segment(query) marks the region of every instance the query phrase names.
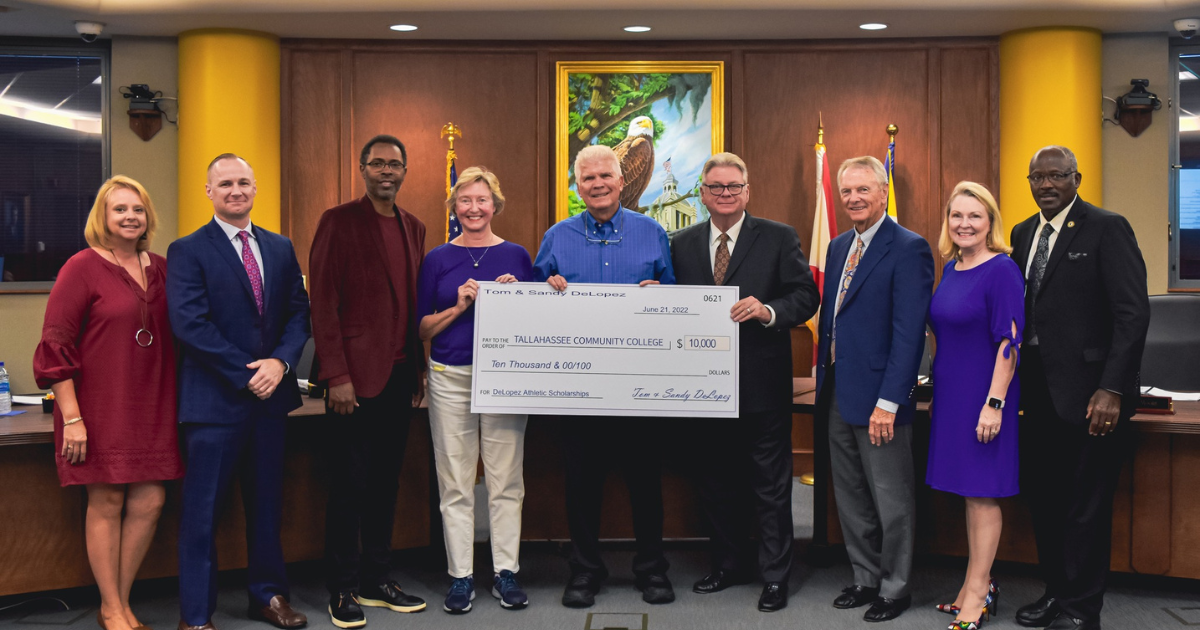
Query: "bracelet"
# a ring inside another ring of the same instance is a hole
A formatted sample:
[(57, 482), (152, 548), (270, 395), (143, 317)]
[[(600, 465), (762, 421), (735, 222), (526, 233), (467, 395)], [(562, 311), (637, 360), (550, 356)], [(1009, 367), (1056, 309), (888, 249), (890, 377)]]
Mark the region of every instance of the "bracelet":
[(68, 426), (82, 421), (84, 419), (81, 417), (77, 417), (70, 419), (63, 421), (63, 427)]

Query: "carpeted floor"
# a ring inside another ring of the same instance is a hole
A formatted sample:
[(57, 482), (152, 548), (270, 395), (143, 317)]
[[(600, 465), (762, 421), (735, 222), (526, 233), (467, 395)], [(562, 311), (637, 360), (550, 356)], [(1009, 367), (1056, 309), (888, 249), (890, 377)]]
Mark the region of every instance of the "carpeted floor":
[[(690, 592), (691, 584), (707, 571), (707, 554), (698, 543), (669, 544), (668, 556), (678, 599), (670, 605), (653, 606), (642, 603), (629, 568), (633, 555), (627, 543), (612, 543), (606, 557), (611, 574), (593, 608), (583, 611), (564, 608), (558, 602), (568, 574), (561, 544), (529, 542), (523, 546), (521, 579), (532, 604), (523, 611), (504, 611), (484, 589), (490, 569), (486, 542), (477, 546), (477, 572), (481, 585), (471, 613), (452, 617), (440, 609), (449, 581), (444, 572), (444, 560), (421, 550), (397, 554), (395, 576), (407, 592), (426, 598), (430, 608), (415, 615), (367, 608), (368, 628), (376, 630), (485, 628), (489, 630), (600, 630), (604, 629), (687, 630), (740, 628), (803, 629), (878, 628), (893, 630), (946, 628), (952, 617), (935, 612), (934, 604), (951, 599), (961, 584), (964, 561), (923, 558), (914, 571), (913, 608), (893, 622), (876, 625), (862, 621), (863, 610), (835, 610), (830, 604), (852, 577), (845, 560), (827, 568), (812, 568), (798, 557), (811, 533), (811, 516), (801, 506), (811, 507), (810, 488), (797, 487), (797, 557), (790, 585), (790, 606), (779, 613), (765, 614), (755, 610), (761, 584), (733, 587), (721, 593), (701, 596)], [(1193, 581), (1147, 579), (1117, 576), (1106, 600), (1103, 623), (1109, 630), (1200, 627), (1200, 585)], [(67, 611), (50, 599), (27, 601), (36, 596), (0, 598), (0, 626), (36, 630), (95, 630), (97, 597), (94, 587), (41, 595), (63, 598), (72, 608)], [(1041, 595), (1041, 586), (1031, 567), (1000, 565), (994, 570), (1001, 589), (999, 616), (986, 626), (998, 629), (1020, 628), (1012, 619), (1017, 607)], [(134, 605), (143, 622), (158, 630), (174, 630), (178, 618), (177, 583), (172, 579), (139, 582), (134, 588)], [(311, 628), (333, 628), (325, 611), (327, 600), (319, 563), (305, 563), (289, 566), (293, 604), (309, 616)], [(269, 630), (270, 626), (246, 619), (242, 571), (221, 574), (222, 591), (213, 621), (218, 630)]]

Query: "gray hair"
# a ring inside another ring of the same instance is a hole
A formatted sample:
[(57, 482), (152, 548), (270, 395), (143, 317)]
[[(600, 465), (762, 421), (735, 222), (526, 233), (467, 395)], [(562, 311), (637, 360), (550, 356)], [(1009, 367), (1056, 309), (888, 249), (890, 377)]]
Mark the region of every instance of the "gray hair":
[(578, 152), (574, 160), (573, 170), (578, 178), (579, 165), (584, 161), (603, 160), (611, 160), (615, 168), (615, 175), (622, 176), (620, 160), (613, 149), (604, 145), (589, 145)]
[(877, 182), (882, 188), (886, 188), (888, 184), (888, 178), (886, 170), (883, 164), (876, 158), (872, 156), (862, 156), (845, 160), (838, 169), (837, 176), (837, 181), (840, 189), (843, 174), (847, 171), (854, 168), (859, 168), (867, 170), (873, 173)]
[(1078, 163), (1075, 155), (1068, 147), (1057, 145), (1049, 145), (1038, 150), (1031, 159), (1030, 166), (1043, 152), (1050, 151), (1055, 151), (1059, 152), (1067, 159), (1069, 166), (1072, 171), (1078, 172)]
[(745, 163), (740, 157), (733, 153), (729, 152), (722, 152), (711, 156), (704, 165), (701, 173), (702, 177), (708, 174), (709, 171), (717, 167), (735, 167), (740, 171), (745, 181), (748, 182), (748, 170)]

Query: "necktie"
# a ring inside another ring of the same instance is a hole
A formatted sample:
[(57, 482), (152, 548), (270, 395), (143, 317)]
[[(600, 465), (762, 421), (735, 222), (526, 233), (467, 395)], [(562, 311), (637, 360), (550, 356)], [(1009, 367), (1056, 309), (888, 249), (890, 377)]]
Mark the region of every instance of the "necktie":
[(263, 286), (261, 273), (257, 262), (249, 245), (249, 233), (243, 230), (238, 232), (237, 236), (239, 237), (242, 243), (242, 261), (251, 284), (259, 316), (263, 314)]
[(730, 255), (727, 244), (729, 240), (729, 236), (723, 232), (719, 237), (719, 243), (716, 250), (713, 275), (715, 285), (722, 285), (724, 281), (730, 259)]
[(1040, 234), (1034, 258), (1032, 263), (1028, 280), (1028, 290), (1030, 302), (1030, 315), (1027, 322), (1028, 333), (1027, 338), (1032, 341), (1036, 339), (1036, 334), (1033, 313), (1033, 307), (1037, 298), (1048, 262), (1050, 237), (1054, 232), (1053, 226), (1048, 222), (1043, 228)]
[(865, 245), (860, 236), (856, 241), (856, 246), (848, 259), (845, 274), (843, 278), (839, 292), (834, 315), (834, 319), (831, 343), (830, 357), (831, 361), (836, 359), (835, 348), (836, 350), (836, 316), (840, 309), (847, 293), (856, 268), (861, 259)]

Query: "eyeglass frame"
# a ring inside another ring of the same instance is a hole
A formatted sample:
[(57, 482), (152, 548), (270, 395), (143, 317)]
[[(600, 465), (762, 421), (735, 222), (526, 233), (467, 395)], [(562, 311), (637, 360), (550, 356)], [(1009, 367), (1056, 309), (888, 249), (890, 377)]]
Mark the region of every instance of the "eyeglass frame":
[[(738, 196), (748, 187), (748, 183), (736, 183), (734, 184), (701, 184), (701, 187), (708, 190), (706, 191), (715, 196), (722, 196), (727, 190), (731, 196)], [(730, 188), (735, 187), (740, 187), (736, 193)], [(715, 188), (718, 190), (713, 190)]]
[(1027, 175), (1026, 179), (1033, 185), (1039, 185), (1048, 179), (1053, 183), (1062, 183), (1072, 176), (1078, 174), (1078, 171), (1071, 171), (1060, 173), (1036, 174)]
[(400, 160), (380, 161), (379, 165), (375, 167), (375, 160), (368, 162), (361, 162), (361, 166), (369, 168), (374, 171), (383, 171), (385, 167), (389, 168), (393, 171), (398, 171), (406, 168), (406, 163)]

